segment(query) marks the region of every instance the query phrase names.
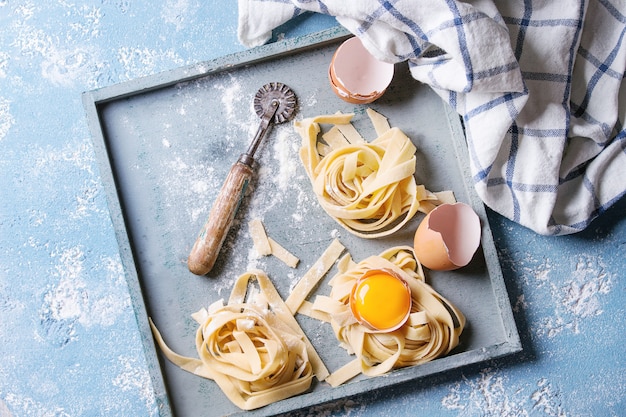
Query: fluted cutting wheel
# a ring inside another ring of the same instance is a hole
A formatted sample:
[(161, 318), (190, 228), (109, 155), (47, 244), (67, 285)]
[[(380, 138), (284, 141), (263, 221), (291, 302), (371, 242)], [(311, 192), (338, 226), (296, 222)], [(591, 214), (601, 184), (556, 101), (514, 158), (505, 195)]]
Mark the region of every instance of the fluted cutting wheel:
[(277, 100), (279, 106), (272, 120), (275, 123), (282, 123), (288, 120), (294, 115), (297, 104), (297, 99), (295, 93), (285, 84), (278, 82), (273, 82), (266, 84), (257, 91), (254, 98), (254, 107), (256, 114), (261, 118), (273, 101)]

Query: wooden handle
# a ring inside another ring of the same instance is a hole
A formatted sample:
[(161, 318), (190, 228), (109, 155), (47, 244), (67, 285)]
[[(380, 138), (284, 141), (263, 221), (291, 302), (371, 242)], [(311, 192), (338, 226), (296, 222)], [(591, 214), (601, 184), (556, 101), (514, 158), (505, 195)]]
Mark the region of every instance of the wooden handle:
[(209, 216), (198, 236), (188, 258), (188, 267), (191, 272), (197, 275), (205, 275), (212, 269), (224, 241), (231, 226), (252, 174), (252, 167), (237, 161), (232, 167), (214, 203)]

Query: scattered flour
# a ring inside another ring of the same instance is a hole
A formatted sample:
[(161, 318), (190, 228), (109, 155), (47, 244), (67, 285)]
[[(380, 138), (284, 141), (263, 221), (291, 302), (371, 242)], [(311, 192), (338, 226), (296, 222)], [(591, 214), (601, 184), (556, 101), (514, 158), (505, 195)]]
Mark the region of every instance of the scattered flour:
[(123, 268), (119, 259), (103, 259), (102, 262), (105, 267), (107, 275), (105, 283), (120, 291), (100, 291), (96, 288), (90, 288), (84, 279), (85, 271), (85, 255), (80, 245), (59, 250), (51, 254), (52, 258), (58, 260), (51, 275), (59, 279), (45, 291), (40, 312), (40, 329), (39, 336), (43, 339), (55, 344), (62, 346), (76, 340), (78, 332), (77, 326), (88, 328), (94, 326), (112, 326), (119, 316), (130, 310), (130, 299), (126, 291)]
[[(0, 402), (0, 411), (3, 411), (3, 408), (9, 407), (13, 410), (20, 413), (16, 415), (29, 415), (41, 417), (71, 417), (71, 414), (64, 409), (59, 407), (50, 408), (28, 396), (22, 395), (16, 395), (12, 393), (8, 393), (5, 398), (5, 405)], [(3, 417), (12, 417), (11, 413), (6, 415), (0, 414)]]
[(76, 207), (74, 211), (69, 214), (69, 218), (76, 220), (87, 217), (92, 213), (96, 213), (100, 211), (97, 201), (97, 198), (101, 191), (101, 183), (93, 179), (89, 179), (84, 181), (76, 196)]
[[(34, 147), (29, 151), (34, 162), (33, 174), (40, 178), (40, 186), (46, 182), (57, 188), (66, 187), (68, 191), (73, 193), (74, 205), (71, 210), (67, 213), (67, 217), (72, 220), (78, 220), (86, 218), (94, 214), (102, 214), (108, 216), (106, 209), (102, 209), (99, 200), (102, 196), (102, 183), (94, 178), (95, 157), (93, 149), (88, 138), (67, 141), (61, 148), (54, 148), (50, 146), (42, 147)], [(67, 176), (67, 171), (78, 170), (87, 175), (80, 184), (53, 183), (60, 176)], [(45, 212), (39, 210), (32, 213), (32, 224), (42, 224), (46, 216)]]
[[(120, 13), (125, 14), (129, 12), (131, 10), (132, 6), (131, 0), (115, 0), (114, 3), (116, 7), (120, 12)], [(112, 0), (102, 0), (103, 4), (105, 4), (111, 1)]]
[(25, 21), (18, 22), (19, 31), (14, 32), (17, 34), (11, 45), (19, 50), (21, 54), (29, 58), (34, 58), (40, 56), (47, 56), (53, 48), (52, 40), (44, 31), (28, 25)]
[(58, 282), (46, 291), (43, 298), (42, 308), (40, 312), (41, 327), (43, 332), (41, 335), (43, 339), (62, 346), (76, 340), (76, 324), (81, 314), (82, 308), (89, 300), (85, 288), (85, 284), (81, 277), (83, 270), (84, 255), (79, 246), (62, 250), (60, 253), (53, 253), (52, 257), (58, 259), (53, 275), (59, 278)]
[(71, 24), (71, 28), (78, 36), (91, 39), (99, 37), (101, 34), (101, 20), (105, 13), (99, 8), (94, 6), (83, 5), (81, 6), (76, 6), (77, 10), (72, 10), (69, 12), (78, 15)]
[(235, 107), (241, 100), (241, 92), (242, 88), (240, 83), (236, 81), (235, 77), (230, 78), (234, 81), (231, 85), (227, 87), (223, 85), (216, 85), (215, 88), (221, 91), (222, 94), (221, 101), (226, 111), (227, 121), (231, 123), (238, 120), (235, 111)]
[(293, 155), (297, 155), (299, 141), (297, 135), (292, 127), (288, 126), (287, 128), (276, 128), (275, 133), (273, 150), (273, 156), (279, 168), (279, 174), (275, 176), (279, 190), (283, 192), (287, 191), (289, 185), (293, 183), (298, 170), (299, 162)]
[(571, 274), (571, 279), (563, 282), (554, 282), (549, 279), (550, 266), (545, 268), (545, 273), (541, 273), (536, 277), (542, 286), (547, 286), (555, 309), (554, 313), (544, 317), (537, 329), (538, 334), (553, 337), (559, 334), (565, 330), (569, 330), (575, 334), (580, 333), (580, 327), (584, 320), (602, 314), (602, 296), (610, 293), (613, 278), (608, 274), (601, 258), (583, 255), (579, 257)]
[(93, 169), (95, 158), (94, 150), (88, 139), (83, 139), (78, 141), (71, 141), (64, 143), (63, 147), (58, 149), (49, 147), (42, 147), (34, 148), (33, 154), (33, 158), (35, 162), (35, 168), (39, 170), (45, 168), (51, 169), (57, 166), (58, 162), (66, 162), (74, 166), (78, 169), (86, 172), (90, 174), (94, 174)]
[[(8, 315), (7, 313), (15, 310), (19, 310), (23, 311), (25, 307), (24, 303), (8, 295), (9, 293), (7, 288), (3, 283), (0, 287), (0, 311), (4, 315)], [(10, 324), (6, 322), (0, 322), (0, 331), (4, 331), (4, 326)]]
[(318, 101), (316, 95), (316, 93), (314, 93), (304, 101), (308, 107), (313, 107), (317, 105)]
[(171, 49), (165, 50), (160, 50), (150, 49), (146, 47), (142, 48), (130, 47), (125, 46), (118, 49), (118, 59), (122, 66), (124, 71), (124, 78), (128, 80), (152, 74), (158, 71), (163, 67), (162, 62), (168, 65), (176, 65), (183, 66), (185, 63), (175, 51)]
[[(237, 77), (230, 75), (227, 82), (214, 84), (214, 87), (220, 95), (220, 99), (225, 113), (225, 126), (232, 127), (242, 128), (243, 131), (254, 132), (258, 126), (258, 117), (256, 127), (252, 122), (256, 114), (250, 115), (248, 119), (243, 119), (238, 111), (242, 106), (251, 108), (252, 104), (251, 99), (244, 93), (241, 83)], [(248, 101), (244, 103), (244, 98)]]
[(139, 392), (142, 399), (145, 403), (147, 409), (155, 409), (156, 405), (156, 401), (152, 387), (151, 379), (148, 371), (146, 367), (138, 364), (135, 357), (119, 356), (118, 360), (122, 368), (120, 373), (112, 379), (112, 384), (124, 391)]
[[(35, 4), (31, 1), (26, 1), (19, 5), (15, 9), (15, 15), (22, 17), (26, 21), (30, 19), (34, 16), (36, 9)], [(5, 6), (1, 2), (0, 5)]]
[(537, 383), (537, 390), (531, 394), (531, 398), (534, 403), (532, 408), (533, 410), (537, 409), (541, 411), (544, 415), (558, 417), (567, 417), (561, 405), (560, 392), (553, 387), (546, 378), (541, 378)]
[(577, 264), (573, 276), (573, 280), (561, 289), (562, 302), (568, 312), (573, 315), (579, 317), (590, 317), (602, 314), (602, 305), (599, 296), (610, 293), (612, 282), (611, 277), (605, 272), (605, 268), (597, 258), (580, 258)]
[[(10, 111), (10, 103), (7, 99), (0, 97), (0, 142), (7, 136), (10, 129), (15, 124), (15, 120), (13, 116)], [(0, 69), (1, 72), (1, 66)]]
[(246, 271), (249, 271), (253, 269), (263, 269), (259, 267), (259, 262), (261, 258), (261, 257), (258, 253), (254, 247), (251, 247), (248, 252), (248, 262), (246, 266)]
[(167, 0), (161, 10), (161, 17), (165, 23), (174, 25), (176, 27), (176, 31), (180, 31), (185, 28), (187, 16), (192, 16), (198, 7), (197, 2), (193, 2), (194, 7), (190, 7), (190, 2), (187, 0)]
[[(292, 215), (292, 219), (300, 223), (304, 221), (307, 217), (311, 204), (319, 204), (310, 195), (308, 190), (306, 188), (311, 186), (307, 181), (305, 186), (297, 189), (292, 192), (296, 193), (296, 199), (297, 203), (295, 207), (295, 210)], [(305, 227), (299, 228), (304, 232), (308, 229)]]
[(0, 78), (6, 78), (7, 74), (6, 73), (10, 58), (9, 54), (3, 51), (0, 51)]
[(209, 194), (214, 190), (218, 190), (221, 186), (222, 179), (216, 177), (214, 167), (203, 163), (193, 166), (189, 165), (183, 157), (175, 155), (170, 159), (161, 161), (161, 169), (166, 174), (161, 177), (163, 182), (161, 188), (163, 193), (162, 197), (166, 206), (171, 207), (176, 207), (187, 211), (188, 218), (195, 222), (208, 215), (208, 209), (205, 203), (198, 204), (198, 201), (205, 202), (209, 200)]
[(496, 370), (486, 369), (474, 378), (465, 378), (454, 385), (449, 394), (442, 399), (442, 406), (449, 410), (457, 411), (457, 417), (466, 417), (478, 415), (486, 417), (523, 417), (531, 415), (530, 410), (539, 410), (543, 415), (557, 417), (566, 417), (561, 404), (560, 391), (554, 388), (546, 378), (541, 378), (537, 383), (537, 388), (531, 387), (511, 387), (506, 377)]
[(29, 21), (34, 15), (34, 5), (30, 4), (16, 8), (16, 14), (21, 15), (23, 19), (18, 19), (17, 27), (14, 32), (18, 34), (12, 44), (21, 54), (31, 58), (37, 57), (41, 58), (40, 68), (42, 77), (55, 85), (67, 87), (79, 84), (94, 87), (98, 76), (100, 60), (91, 46), (87, 43), (78, 43), (75, 35), (84, 38), (91, 38), (98, 35), (101, 15), (97, 8), (82, 8), (70, 11), (68, 13), (76, 12), (84, 16), (84, 21), (78, 26), (72, 26), (65, 34), (63, 28), (59, 28), (59, 36), (53, 37), (47, 34), (42, 29), (29, 25)]

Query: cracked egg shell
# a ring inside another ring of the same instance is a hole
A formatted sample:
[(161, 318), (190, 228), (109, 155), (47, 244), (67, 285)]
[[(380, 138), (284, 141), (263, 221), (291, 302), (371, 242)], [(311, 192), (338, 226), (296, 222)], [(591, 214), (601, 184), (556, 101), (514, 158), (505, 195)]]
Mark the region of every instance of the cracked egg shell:
[(481, 227), (479, 217), (469, 205), (461, 203), (442, 204), (431, 211), (421, 222), (415, 234), (414, 241), (414, 250), (416, 257), (422, 265), (432, 270), (438, 270), (447, 271), (457, 269), (467, 265), (472, 259), (480, 243), (481, 235)]
[(334, 54), (329, 67), (329, 78), (332, 89), (338, 97), (347, 102), (354, 104), (369, 104), (383, 95), (392, 80), (394, 72), (394, 65), (380, 61), (368, 52), (358, 37), (352, 37), (341, 44)]

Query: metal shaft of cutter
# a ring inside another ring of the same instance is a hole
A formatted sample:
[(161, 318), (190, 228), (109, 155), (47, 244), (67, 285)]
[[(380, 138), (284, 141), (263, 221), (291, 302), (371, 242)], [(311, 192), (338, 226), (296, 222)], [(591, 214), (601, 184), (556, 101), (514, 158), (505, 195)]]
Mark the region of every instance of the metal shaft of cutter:
[(279, 100), (273, 99), (261, 119), (261, 122), (254, 137), (249, 146), (248, 150), (240, 156), (238, 161), (252, 167), (254, 156), (262, 140), (269, 129), (271, 122), (279, 107)]

